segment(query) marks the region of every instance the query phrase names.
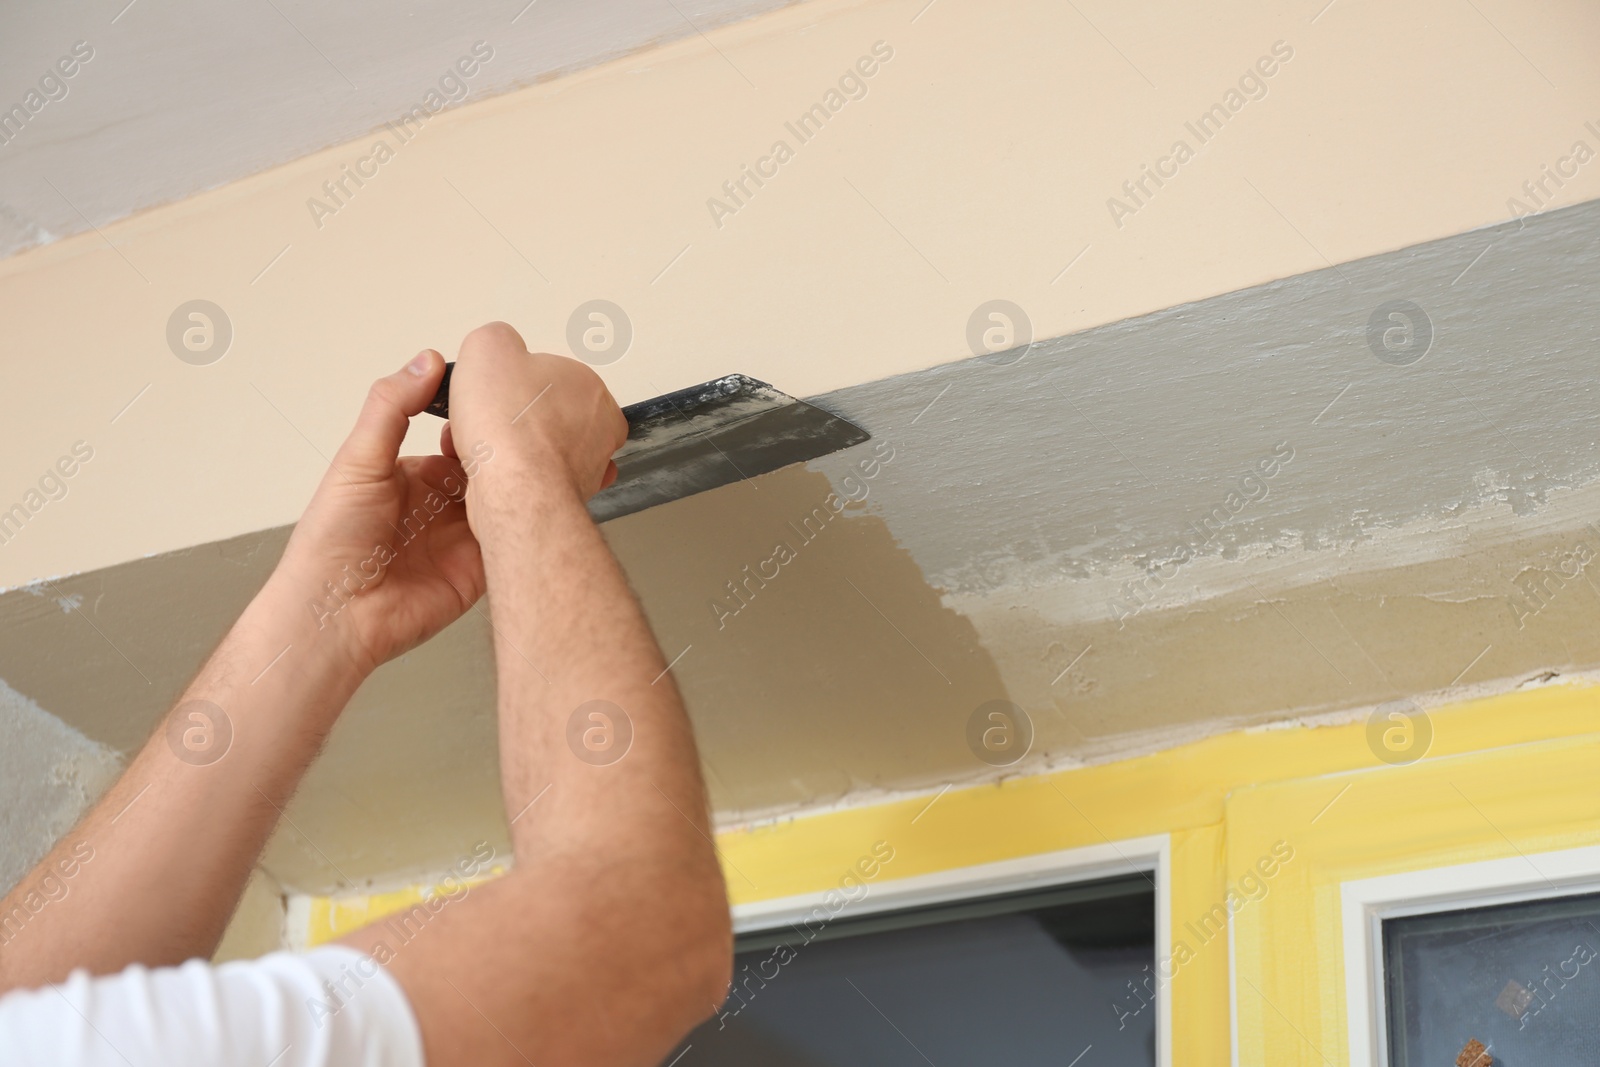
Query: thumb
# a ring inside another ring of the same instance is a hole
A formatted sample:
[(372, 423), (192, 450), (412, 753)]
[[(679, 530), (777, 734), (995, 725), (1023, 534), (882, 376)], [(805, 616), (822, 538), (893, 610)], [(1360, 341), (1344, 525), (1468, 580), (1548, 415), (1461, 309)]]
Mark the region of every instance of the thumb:
[(420, 353), (401, 370), (376, 380), (371, 387), (353, 429), (335, 456), (334, 464), (347, 479), (362, 481), (376, 481), (389, 477), (394, 469), (398, 451), (408, 429), (410, 417), (420, 413), (433, 398), (443, 375), (444, 361), (439, 352), (429, 349)]

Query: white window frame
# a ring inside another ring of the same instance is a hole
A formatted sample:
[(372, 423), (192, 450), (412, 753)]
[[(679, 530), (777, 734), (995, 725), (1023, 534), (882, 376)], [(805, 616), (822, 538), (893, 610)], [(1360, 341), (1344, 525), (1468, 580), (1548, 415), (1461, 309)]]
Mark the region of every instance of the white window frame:
[(1493, 860), (1431, 868), (1341, 883), (1342, 927), (1350, 1067), (1389, 1067), (1386, 1031), (1385, 975), (1383, 965), (1382, 923), (1385, 919), (1465, 908), (1562, 897), (1600, 891), (1600, 845)]
[[(1156, 888), (1155, 953), (1157, 961), (1171, 954), (1170, 835), (1161, 834), (900, 878), (868, 881), (868, 893), (839, 914), (842, 919), (1100, 880), (1136, 872), (1151, 875)], [(784, 928), (806, 919), (831, 890), (736, 905), (732, 910), (736, 934), (748, 934)], [(1158, 1067), (1172, 1067), (1171, 1001), (1168, 985), (1156, 978), (1156, 1042)]]

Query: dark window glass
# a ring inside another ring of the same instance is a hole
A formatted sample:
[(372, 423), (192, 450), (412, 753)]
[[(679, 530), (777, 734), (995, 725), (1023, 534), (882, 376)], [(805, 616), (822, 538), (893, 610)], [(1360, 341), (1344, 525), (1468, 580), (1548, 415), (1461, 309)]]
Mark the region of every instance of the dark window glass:
[(1557, 1067), (1600, 1063), (1600, 894), (1456, 910), (1387, 920), (1383, 928), (1390, 1063), (1395, 1067), (1431, 1067), (1461, 1063), (1469, 1067)]
[(720, 1015), (700, 1027), (665, 1061), (679, 1067), (960, 1067), (1069, 1067), (1149, 1067), (1155, 1063), (1154, 890), (1147, 877), (1134, 877), (855, 918), (846, 911), (825, 926), (779, 930), (739, 938), (735, 963), (735, 989)]

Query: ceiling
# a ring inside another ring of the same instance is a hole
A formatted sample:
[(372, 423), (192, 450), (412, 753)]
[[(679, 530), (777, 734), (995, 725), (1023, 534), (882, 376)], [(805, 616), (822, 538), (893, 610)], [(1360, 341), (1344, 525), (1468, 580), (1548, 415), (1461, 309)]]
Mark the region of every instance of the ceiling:
[[(1035, 337), (1057, 338), (1464, 232), (1508, 217), (1507, 196), (1566, 155), (1600, 106), (1600, 72), (1581, 47), (1600, 30), (1600, 8), (1574, 0), (1544, 6), (1421, 0), (1295, 8), (1242, 1), (985, 5), (941, 0), (810, 0), (440, 114), (330, 219), (307, 210), (384, 136), (363, 136), (194, 194), (206, 153), (242, 172), (296, 150), (283, 138), (340, 137), (375, 123), (438, 79), (440, 54), (459, 55), (479, 33), (446, 9), (253, 4), (192, 12), (142, 0), (123, 10), (20, 7), (1, 16), (4, 77), (50, 65), (79, 14), (150, 36), (151, 56), (117, 70), (118, 38), (106, 37), (64, 101), (51, 102), (0, 155), (0, 177), (64, 211), (50, 184), (27, 177), (39, 145), (88, 153), (49, 181), (82, 208), (78, 189), (137, 190), (146, 175), (178, 176), (182, 199), (0, 260), (0, 315), (16, 358), (0, 363), (0, 389), (11, 398), (0, 505), (14, 500), (79, 439), (96, 451), (85, 473), (0, 553), (0, 589), (280, 527), (296, 518), (369, 382), (427, 344), (448, 352), (473, 325), (503, 318), (544, 351), (564, 352), (573, 309), (600, 297), (627, 309), (635, 344), (600, 373), (625, 404), (738, 370), (800, 395), (828, 394), (937, 367), (971, 355), (973, 314), (997, 298), (1023, 308)], [(708, 214), (707, 199), (753, 162), (878, 46), (894, 58), (730, 218)], [(1290, 47), (1267, 88), (1160, 188), (1141, 175), (1209, 107)], [(540, 32), (497, 49), (482, 78), (574, 39), (553, 29), (593, 10), (617, 33), (647, 25), (614, 5), (546, 5), (499, 15), (516, 34), (538, 17)], [(1155, 397), (1169, 378), (1217, 391), (1184, 343), (1150, 353), (1111, 334), (1093, 359)], [(1012, 417), (1032, 398), (1011, 376), (981, 382), (997, 403), (965, 419), (986, 432), (974, 445), (1028, 451), (1011, 433), (1067, 433), (1074, 411), (1037, 423)], [(175, 313), (197, 297), (221, 307), (233, 326), (225, 357), (202, 366), (178, 358), (167, 331)], [(940, 582), (964, 593), (973, 580), (932, 531), (896, 530)], [(272, 5), (365, 90), (387, 84), (394, 92), (354, 127), (329, 125), (356, 94)], [(1173, 414), (1201, 438), (1255, 413), (1221, 402)], [(1588, 166), (1558, 191), (1560, 204), (1600, 195), (1600, 167)], [(53, 142), (63, 123), (105, 106), (127, 116)], [(191, 29), (218, 17), (250, 26), (200, 34), (226, 61), (190, 47)], [(1107, 212), (1136, 176), (1151, 197), (1130, 217)], [(947, 394), (916, 428), (973, 402), (962, 387)], [(1049, 487), (1015, 486), (1019, 499), (984, 498), (1006, 515)], [(438, 430), (420, 419), (407, 450), (432, 450)], [(982, 523), (977, 507), (950, 519), (965, 536)], [(1091, 434), (1077, 453), (1121, 461)], [(1058, 531), (1020, 560), (1053, 559)], [(213, 116), (182, 137), (155, 127)], [(1500, 255), (1494, 250), (1453, 288), (1458, 291)]]
[[(535, 347), (561, 352), (572, 308), (600, 296), (626, 307), (637, 344), (600, 373), (624, 403), (739, 369), (840, 412), (875, 435), (869, 446), (606, 524), (689, 700), (719, 821), (779, 818), (873, 797), (1147, 752), (1201, 734), (1344, 718), (1395, 698), (1426, 701), (1600, 664), (1595, 585), (1569, 568), (1600, 497), (1591, 364), (1600, 334), (1600, 168), (1588, 167), (1519, 224), (1516, 198), (1600, 126), (1600, 72), (1585, 49), (1600, 16), (1592, 4), (1441, 0), (1264, 6), (1247, 1), (982, 5), (949, 0), (814, 0), (806, 4), (663, 1), (325, 5), (279, 0), (228, 6), (121, 0), (19, 7), (0, 16), (0, 104), (19, 99), (78, 40), (95, 54), (0, 153), (0, 314), (14, 355), (0, 369), (10, 407), (0, 509), (18, 499), (74, 440), (93, 444), (94, 463), (0, 550), (0, 725), (6, 786), (39, 776), (0, 846), (0, 870), (69, 821), (162, 713), (266, 575), (370, 378), (491, 318), (514, 322)], [(502, 840), (487, 624), (477, 611), (364, 686), (301, 790), (264, 864), (285, 888), (318, 893), (418, 876), (479, 839)], [(307, 206), (481, 39), (491, 49), (454, 109), (328, 221)], [(870, 86), (728, 220), (706, 203), (877, 44), (894, 47)], [(1251, 68), (1292, 46), (1295, 58), (1166, 184), (1142, 174)], [(167, 339), (173, 310), (198, 296), (226, 308), (233, 344), (214, 364), (193, 365)], [(1025, 710), (1035, 734), (1026, 758), (998, 768), (968, 746), (974, 712), (1001, 698)], [(999, 298), (1024, 308), (1040, 344), (972, 359), (975, 310)], [(782, 541), (796, 556), (734, 612), (727, 588)], [(808, 537), (804, 520), (836, 490), (858, 501)], [(407, 450), (432, 450), (437, 425), (420, 419)], [(1146, 182), (1131, 216), (1107, 209)]]
[[(847, 452), (614, 521), (604, 527), (650, 617), (691, 707), (719, 820), (728, 823), (1072, 763), (1126, 757), (1222, 729), (1341, 718), (1392, 699), (1430, 700), (1600, 665), (1600, 591), (1560, 570), (1580, 543), (1599, 549), (1600, 453), (1588, 368), (1600, 339), (1600, 201), (1049, 340), (998, 359), (972, 359), (817, 397), (876, 438)], [(293, 820), (268, 850), (266, 868), (290, 889), (336, 892), (348, 878), (390, 883), (501, 832), (488, 623), (476, 611), (427, 646), (379, 672), (359, 695), (296, 799)], [(138, 744), (273, 565), (288, 531), (277, 529), (0, 594), (0, 678), (93, 741), (125, 753)], [(997, 698), (1021, 705), (1036, 731), (1030, 754), (1012, 767), (984, 764), (966, 741), (974, 709)], [(1428, 344), (1392, 350), (1367, 338), (1373, 310), (1399, 298), (1426, 309)], [(783, 540), (797, 557), (739, 603), (726, 590)], [(838, 519), (801, 531), (831, 491), (857, 499)]]
[[(79, 42), (87, 42), (89, 59), (0, 152), (0, 258), (238, 179), (377, 129), (422, 102), (432, 90), (452, 107), (581, 69), (786, 5), (794, 0), (430, 0), (359, 0), (330, 4), (299, 0), (253, 0), (225, 5), (194, 0), (66, 0), (10, 5), (0, 20), (0, 102), (17, 104)], [(457, 85), (440, 83), (480, 41), (492, 57)], [(551, 156), (571, 148), (552, 144)]]

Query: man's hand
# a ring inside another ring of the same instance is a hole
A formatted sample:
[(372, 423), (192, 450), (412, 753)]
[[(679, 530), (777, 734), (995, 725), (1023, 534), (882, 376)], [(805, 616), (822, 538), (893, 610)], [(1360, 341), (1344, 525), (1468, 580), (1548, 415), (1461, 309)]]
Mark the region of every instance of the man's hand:
[[(439, 455), (397, 458), (411, 417), (421, 412), (438, 388), (445, 364), (438, 351), (425, 350), (400, 371), (374, 382), (352, 432), (339, 450), (293, 534), (273, 581), (301, 601), (323, 636), (332, 633), (362, 676), (432, 637), (467, 610), (484, 593), (484, 573), (479, 548), (466, 519), (467, 476), (447, 431)], [(481, 445), (466, 458), (473, 469), (493, 455), (488, 446)]]
[[(437, 914), (420, 937), (398, 944), (388, 925), (371, 926), (344, 939), (388, 967), (409, 995), (432, 1066), (519, 1067), (529, 1063), (627, 1067), (655, 1063), (726, 994), (731, 971), (732, 928), (692, 732), (667, 663), (584, 501), (616, 475), (610, 457), (626, 438), (626, 421), (597, 375), (581, 362), (528, 352), (517, 332), (498, 322), (475, 330), (463, 343), (450, 388), (454, 445), (484, 442), (494, 453), (471, 478), (467, 505), (488, 578), (496, 655), (501, 781), (515, 862), (512, 871)], [(600, 757), (572, 741), (572, 727), (593, 712), (626, 726), (626, 740)]]
[[(519, 334), (506, 323), (494, 322), (472, 331), (463, 342), (451, 382), (452, 419), (447, 454), (464, 442), (492, 449), (496, 460), (483, 466), (483, 485), (525, 482), (574, 494), (583, 502), (616, 479), (616, 469), (611, 457), (627, 439), (627, 422), (600, 377), (586, 364), (569, 358), (529, 352)], [(472, 490), (473, 512), (479, 499), (497, 502), (503, 493), (497, 488), (483, 492)], [(474, 513), (473, 527), (481, 539), (486, 533)]]
[[(616, 475), (610, 457), (626, 436), (626, 422), (596, 374), (576, 361), (529, 353), (511, 328), (493, 323), (468, 335), (451, 387), (456, 424), (435, 457), (397, 459), (409, 417), (421, 411), (441, 381), (443, 359), (433, 351), (378, 383), (292, 538), (279, 567), (118, 782), (2, 905), (13, 920), (0, 955), (0, 990), (61, 981), (74, 967), (105, 975), (132, 964), (171, 965), (214, 952), (251, 868), (341, 709), (374, 666), (438, 632), (493, 584), (502, 785), (515, 858), (512, 871), (431, 918), (423, 935), (396, 943), (388, 925), (371, 926), (343, 940), (375, 956), (405, 988), (434, 1067), (575, 1063), (612, 1067), (655, 1063), (726, 994), (731, 974), (731, 924), (690, 725), (664, 655), (583, 502)], [(595, 761), (569, 742), (573, 717), (598, 700), (630, 725), (629, 739), (611, 758)], [(231, 725), (226, 744), (192, 752), (171, 740), (194, 701)], [(37, 910), (21, 903), (70, 861), (77, 866), (70, 893)]]
[[(279, 565), (119, 781), (2, 905), (0, 914), (30, 916), (20, 932), (8, 926), (0, 950), (0, 990), (63, 980), (74, 967), (105, 975), (132, 964), (171, 965), (213, 953), (261, 849), (348, 699), (377, 665), (430, 637), (466, 610), (485, 591), (484, 565), (464, 512), (465, 475), (454, 453), (397, 459), (410, 417), (424, 409), (444, 373), (441, 355), (427, 350), (403, 370), (375, 382), (353, 430), (300, 521)], [(68, 863), (77, 869), (70, 893), (35, 915), (18, 904)], [(184, 726), (197, 713), (228, 728), (209, 735), (218, 745), (190, 750)], [(468, 449), (469, 465), (491, 461)]]

